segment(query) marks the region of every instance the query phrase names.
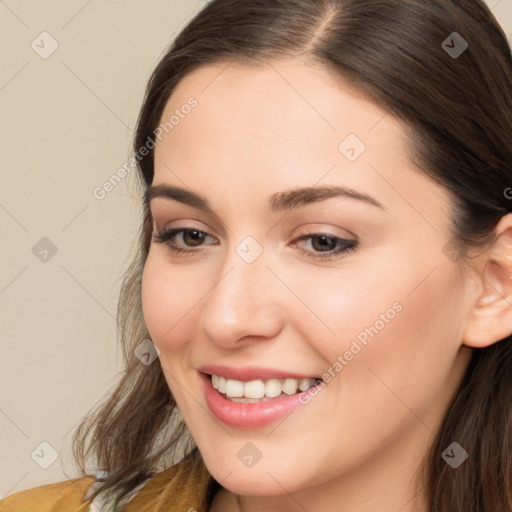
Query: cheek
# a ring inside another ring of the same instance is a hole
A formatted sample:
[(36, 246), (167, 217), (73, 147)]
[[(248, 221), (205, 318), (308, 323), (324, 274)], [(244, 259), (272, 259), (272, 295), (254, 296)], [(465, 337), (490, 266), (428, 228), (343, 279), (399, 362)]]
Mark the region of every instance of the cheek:
[(179, 350), (184, 343), (184, 337), (179, 335), (188, 325), (192, 318), (191, 311), (202, 295), (198, 281), (190, 278), (189, 273), (172, 270), (157, 258), (151, 255), (151, 250), (144, 268), (142, 279), (142, 305), (145, 322), (153, 342), (161, 349), (173, 351)]
[(407, 281), (408, 275), (396, 276), (389, 268), (385, 269), (379, 264), (372, 262), (354, 264), (353, 260), (345, 266), (341, 265), (337, 268), (315, 268), (305, 271), (296, 268), (282, 269), (283, 280), (288, 283), (300, 302), (293, 297), (289, 299), (290, 308), (288, 312), (293, 315), (293, 322), (301, 326), (300, 330), (319, 353), (323, 354), (323, 359), (332, 363), (341, 355), (351, 348), (353, 340), (357, 340), (361, 347), (369, 346), (369, 341), (377, 336), (383, 338), (384, 332), (402, 315), (404, 295), (400, 289), (400, 280)]
[[(454, 376), (453, 369), (458, 353), (464, 326), (464, 305), (457, 300), (455, 289), (458, 285), (457, 275), (450, 265), (441, 265), (425, 279), (431, 269), (404, 268), (401, 275), (383, 276), (382, 280), (389, 284), (389, 292), (368, 290), (370, 297), (359, 304), (361, 308), (372, 312), (366, 316), (366, 324), (358, 327), (360, 333), (365, 335), (367, 345), (359, 344), (363, 350), (353, 358), (359, 362), (348, 368), (345, 375), (358, 391), (366, 390), (368, 397), (374, 396), (374, 402), (388, 403), (391, 408), (393, 401), (400, 410), (404, 402), (418, 413), (425, 411), (438, 399), (440, 405), (444, 403), (451, 391), (451, 380)], [(395, 314), (378, 322), (379, 315), (394, 302), (401, 308)], [(374, 292), (379, 298), (370, 298)]]
[(416, 267), (396, 254), (388, 254), (381, 265), (368, 265), (363, 268), (334, 271), (330, 269), (319, 270), (306, 278), (303, 273), (289, 273), (288, 281), (307, 308), (302, 307), (302, 314), (295, 316), (295, 320), (301, 327), (302, 332), (327, 364), (326, 370), (333, 376), (344, 373), (345, 379), (363, 387), (369, 386), (370, 368), (385, 375), (396, 391), (407, 395), (411, 390), (411, 379), (418, 383), (438, 382), (449, 374), (460, 345), (464, 321), (464, 307), (457, 299), (455, 290), (460, 284), (454, 267), (440, 260), (435, 271), (430, 274), (436, 263), (417, 261)]
[[(408, 267), (397, 262), (395, 266), (387, 265), (387, 270), (367, 267), (365, 271), (341, 273), (339, 278), (317, 279), (314, 287), (301, 285), (307, 303), (336, 334), (331, 333), (313, 316), (309, 315), (309, 328), (303, 319), (303, 333), (307, 332), (309, 342), (327, 363), (325, 370), (329, 375), (326, 394), (323, 401), (318, 404), (320, 414), (329, 415), (336, 430), (346, 432), (350, 443), (341, 445), (348, 460), (363, 444), (369, 449), (385, 442), (411, 426), (425, 428), (422, 423), (434, 427), (453, 392), (457, 375), (452, 371), (457, 357), (464, 317), (464, 306), (458, 301), (454, 291), (458, 283), (454, 269), (447, 265), (441, 266), (425, 280), (432, 267), (424, 266)], [(319, 292), (323, 283), (324, 293)]]

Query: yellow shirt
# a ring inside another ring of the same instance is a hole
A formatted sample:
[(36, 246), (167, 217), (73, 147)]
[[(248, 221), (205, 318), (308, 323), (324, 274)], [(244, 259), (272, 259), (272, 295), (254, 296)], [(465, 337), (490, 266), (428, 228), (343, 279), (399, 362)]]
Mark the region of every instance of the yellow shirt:
[[(185, 458), (182, 462), (163, 471), (148, 480), (141, 489), (127, 504), (122, 512), (207, 512), (209, 508), (214, 495), (220, 487), (208, 471), (199, 453), (195, 452), (194, 456)], [(0, 512), (94, 512), (98, 510), (90, 506), (91, 502), (90, 498), (84, 500), (88, 488), (96, 480), (91, 475), (83, 477), (32, 488), (12, 494), (0, 501)]]

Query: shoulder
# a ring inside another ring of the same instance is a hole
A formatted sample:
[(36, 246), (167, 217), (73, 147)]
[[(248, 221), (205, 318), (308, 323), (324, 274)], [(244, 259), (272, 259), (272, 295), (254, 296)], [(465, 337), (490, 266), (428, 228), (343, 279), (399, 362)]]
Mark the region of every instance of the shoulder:
[(40, 486), (17, 492), (6, 497), (0, 501), (0, 512), (87, 512), (88, 502), (81, 503), (84, 497), (88, 488), (96, 479), (92, 476), (82, 477)]

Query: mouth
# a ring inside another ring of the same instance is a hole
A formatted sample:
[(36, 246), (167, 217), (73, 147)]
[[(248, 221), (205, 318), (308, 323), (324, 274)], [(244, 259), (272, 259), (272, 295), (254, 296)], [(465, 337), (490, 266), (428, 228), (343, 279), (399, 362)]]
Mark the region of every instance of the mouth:
[(198, 372), (202, 385), (207, 406), (216, 419), (230, 426), (238, 428), (260, 428), (276, 422), (291, 414), (293, 410), (304, 407), (310, 400), (312, 396), (316, 396), (325, 385), (324, 381), (318, 378), (300, 377), (273, 378), (246, 380), (232, 379), (213, 373)]
[(286, 378), (282, 379), (272, 378), (266, 380), (258, 379), (247, 381), (226, 378), (226, 377), (214, 374), (204, 374), (209, 379), (212, 385), (223, 397), (231, 401), (241, 403), (252, 403), (265, 402), (283, 396), (292, 396), (308, 390), (319, 383), (324, 382), (319, 378)]

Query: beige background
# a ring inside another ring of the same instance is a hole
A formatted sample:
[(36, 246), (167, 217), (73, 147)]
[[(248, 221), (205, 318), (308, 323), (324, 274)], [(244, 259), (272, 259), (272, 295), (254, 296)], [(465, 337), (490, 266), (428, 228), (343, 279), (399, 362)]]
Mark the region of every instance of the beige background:
[[(179, 28), (205, 4), (204, 0), (129, 0), (33, 1), (0, 0), (0, 107), (2, 126), (0, 141), (2, 179), (0, 190), (0, 303), (2, 334), (2, 354), (0, 365), (0, 498), (16, 491), (77, 476), (69, 448), (72, 432), (84, 414), (113, 386), (122, 367), (116, 339), (115, 310), (121, 277), (138, 229), (139, 213), (131, 175), (100, 201), (93, 196), (93, 189), (100, 186), (127, 161), (135, 121), (149, 74)], [(494, 12), (512, 39), (512, 0), (488, 0)], [(40, 252), (48, 248), (42, 238), (47, 237), (56, 248), (56, 254)], [(53, 44), (59, 47), (48, 57)]]

